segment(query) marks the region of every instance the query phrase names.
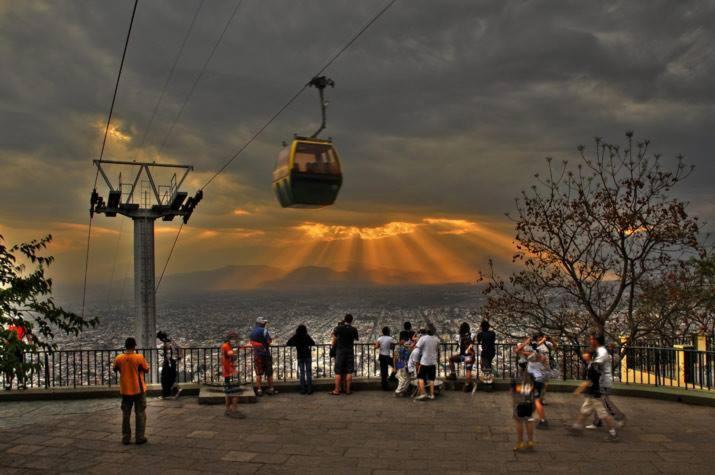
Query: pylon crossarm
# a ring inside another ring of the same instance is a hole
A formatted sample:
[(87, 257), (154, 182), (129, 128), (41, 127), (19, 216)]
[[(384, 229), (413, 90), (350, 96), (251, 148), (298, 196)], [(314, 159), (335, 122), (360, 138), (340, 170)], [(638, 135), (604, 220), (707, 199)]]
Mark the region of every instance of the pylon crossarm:
[(97, 166), (98, 170), (108, 187), (109, 187), (110, 191), (114, 191), (115, 190), (105, 172), (102, 167), (101, 162), (97, 161), (94, 161), (95, 165)]
[(159, 192), (149, 168), (146, 164), (141, 167), (144, 169), (149, 181), (155, 197), (157, 206), (158, 205), (162, 205), (162, 203)]

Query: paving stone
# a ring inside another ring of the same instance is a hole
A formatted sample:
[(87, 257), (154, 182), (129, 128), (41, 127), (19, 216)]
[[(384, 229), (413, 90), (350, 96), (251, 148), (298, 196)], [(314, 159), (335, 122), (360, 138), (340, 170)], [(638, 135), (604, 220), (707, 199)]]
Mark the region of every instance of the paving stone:
[(715, 410), (649, 399), (613, 398), (630, 418), (618, 444), (605, 443), (606, 430), (586, 431), (582, 437), (570, 437), (564, 429), (577, 415), (580, 399), (569, 395), (550, 393), (547, 414), (552, 429), (536, 432), (536, 450), (532, 453), (512, 453), (515, 438), (509, 396), (503, 392), (481, 393), (474, 397), (455, 392), (430, 403), (419, 404), (375, 391), (356, 393), (354, 397), (336, 398), (318, 393), (311, 398), (285, 393), (244, 408), (246, 420), (225, 419), (222, 406), (199, 406), (193, 397), (171, 402), (149, 400), (147, 433), (151, 442), (143, 446), (122, 446), (119, 413), (116, 400), (3, 403), (0, 413), (0, 474), (36, 469), (46, 473), (113, 473), (160, 472), (182, 474), (200, 473), (461, 473), (584, 472), (637, 474), (642, 473), (712, 473), (712, 448), (715, 443)]
[(246, 462), (250, 461), (256, 457), (257, 453), (253, 452), (230, 451), (220, 459), (226, 461), (242, 462)]

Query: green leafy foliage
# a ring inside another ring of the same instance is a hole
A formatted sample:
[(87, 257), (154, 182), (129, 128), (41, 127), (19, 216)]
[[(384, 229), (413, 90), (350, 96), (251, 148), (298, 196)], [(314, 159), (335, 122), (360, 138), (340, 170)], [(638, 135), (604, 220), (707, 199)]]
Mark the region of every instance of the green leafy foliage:
[[(52, 279), (47, 276), (46, 271), (55, 258), (43, 254), (53, 237), (48, 235), (42, 239), (8, 246), (0, 234), (0, 367), (5, 372), (10, 371), (25, 372), (33, 366), (29, 363), (20, 363), (15, 356), (17, 351), (29, 352), (41, 350), (56, 350), (56, 345), (53, 340), (57, 331), (72, 335), (77, 335), (86, 328), (97, 325), (98, 319), (84, 319), (79, 315), (65, 310), (57, 304), (52, 296)], [(24, 340), (19, 340), (15, 332), (7, 328), (12, 325), (24, 328), (26, 336)]]

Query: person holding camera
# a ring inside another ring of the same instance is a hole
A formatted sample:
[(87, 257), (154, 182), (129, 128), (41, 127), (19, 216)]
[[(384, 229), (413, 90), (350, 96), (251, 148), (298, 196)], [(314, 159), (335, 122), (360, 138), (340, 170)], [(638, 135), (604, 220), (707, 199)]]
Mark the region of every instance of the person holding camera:
[(548, 429), (548, 424), (545, 417), (545, 410), (542, 400), (545, 384), (548, 378), (548, 370), (549, 366), (548, 357), (548, 351), (543, 348), (539, 343), (540, 335), (536, 334), (534, 337), (529, 337), (517, 346), (516, 350), (517, 354), (526, 359), (526, 372), (533, 380), (533, 393), (535, 410), (539, 419), (536, 427), (540, 429)]

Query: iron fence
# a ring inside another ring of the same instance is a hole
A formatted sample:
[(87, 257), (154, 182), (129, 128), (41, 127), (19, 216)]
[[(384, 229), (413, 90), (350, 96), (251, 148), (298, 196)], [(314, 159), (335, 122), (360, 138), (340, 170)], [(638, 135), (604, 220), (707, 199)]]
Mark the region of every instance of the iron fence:
[[(615, 381), (628, 384), (642, 384), (711, 390), (715, 388), (715, 351), (700, 351), (689, 349), (646, 347), (628, 347), (623, 351), (616, 350), (613, 354), (613, 375)], [(112, 369), (114, 360), (123, 350), (64, 350), (49, 352), (25, 353), (24, 358), (28, 368), (25, 375), (25, 384), (32, 388), (103, 386), (118, 385), (118, 376)], [(178, 383), (222, 383), (220, 350), (216, 347), (191, 347), (182, 349), (176, 368)], [(587, 347), (559, 346), (551, 355), (554, 377), (565, 380), (579, 380), (585, 377), (585, 367), (580, 356)], [(292, 382), (299, 380), (295, 348), (276, 344), (271, 349), (275, 381)], [(378, 351), (372, 343), (359, 343), (354, 346), (355, 360), (355, 378), (369, 380), (379, 378)], [(514, 343), (498, 343), (492, 365), (496, 378), (516, 378), (520, 371)], [(317, 345), (311, 348), (313, 378), (334, 378), (333, 360), (330, 356), (330, 345)], [(163, 360), (158, 349), (139, 350), (145, 357), (150, 367), (145, 377), (148, 383), (158, 383)], [(252, 348), (239, 348), (238, 353), (238, 369), (243, 381), (254, 382)], [(459, 353), (457, 343), (441, 343), (438, 360), (438, 376), (445, 377), (449, 371), (449, 359)], [(479, 378), (481, 362), (479, 353), (473, 371), (475, 377)], [(464, 370), (461, 364), (455, 364), (457, 376), (462, 377)], [(0, 381), (4, 384), (7, 375), (1, 374)]]

